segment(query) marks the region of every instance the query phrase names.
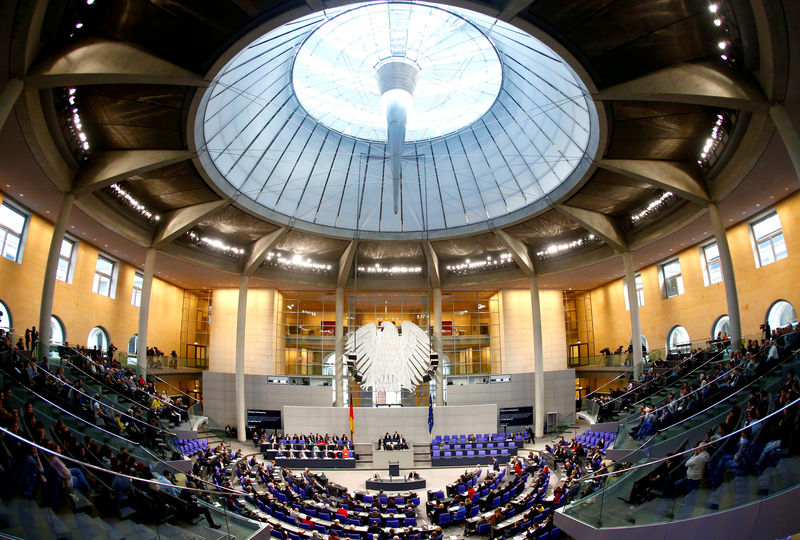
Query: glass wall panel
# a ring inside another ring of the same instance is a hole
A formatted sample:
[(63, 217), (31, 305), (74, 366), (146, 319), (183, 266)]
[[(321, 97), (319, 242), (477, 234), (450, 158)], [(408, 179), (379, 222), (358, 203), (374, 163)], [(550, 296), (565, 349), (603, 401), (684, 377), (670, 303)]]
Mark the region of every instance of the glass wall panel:
[(333, 375), (332, 356), (335, 350), (335, 292), (315, 291), (279, 291), (278, 310), (278, 357), (283, 357), (285, 370), (282, 374), (293, 375)]
[[(277, 356), (284, 359), (285, 375), (334, 375), (335, 331), (335, 291), (279, 291)], [(445, 375), (490, 373), (500, 368), (500, 336), (497, 292), (470, 292), (442, 293), (442, 329), (444, 358), (441, 365)], [(350, 292), (345, 293), (344, 340), (358, 328), (371, 323), (379, 325), (386, 320), (400, 327), (404, 321), (412, 322), (428, 333), (432, 340), (432, 293), (423, 291), (398, 293)], [(419, 385), (413, 393), (404, 391), (398, 395), (378, 394), (363, 391), (351, 381), (347, 386), (355, 406), (426, 405), (433, 385), (426, 383)]]

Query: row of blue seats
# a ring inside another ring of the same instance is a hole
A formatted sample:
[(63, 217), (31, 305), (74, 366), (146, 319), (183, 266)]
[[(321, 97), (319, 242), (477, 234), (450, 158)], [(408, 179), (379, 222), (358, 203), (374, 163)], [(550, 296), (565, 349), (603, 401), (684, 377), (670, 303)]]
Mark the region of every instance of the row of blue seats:
[(468, 450), (464, 451), (460, 450), (454, 451), (445, 451), (441, 452), (438, 450), (432, 450), (432, 458), (439, 458), (484, 456), (488, 456), (509, 455), (509, 451), (506, 447), (501, 449), (479, 450)]
[(522, 445), (518, 445), (515, 441), (501, 441), (497, 442), (455, 443), (439, 443), (437, 444), (431, 443), (432, 448), (442, 451), (449, 450), (461, 450), (503, 448), (514, 448)]
[(456, 443), (459, 442), (464, 443), (468, 442), (469, 438), (474, 436), (475, 442), (482, 442), (508, 440), (511, 439), (519, 441), (523, 440), (523, 437), (521, 433), (495, 433), (491, 434), (488, 433), (484, 434), (469, 434), (436, 436), (432, 441), (433, 443), (448, 442)]
[(592, 447), (598, 445), (602, 439), (604, 442), (603, 449), (608, 448), (613, 441), (615, 441), (617, 434), (613, 432), (592, 432), (587, 429), (585, 433), (577, 436), (575, 440), (583, 445)]
[[(299, 527), (311, 531), (312, 527), (310, 525), (299, 522), (292, 516), (285, 512), (274, 511), (259, 500), (255, 500), (260, 511), (288, 524)], [(394, 528), (405, 527), (417, 527), (417, 517), (398, 516), (395, 518), (387, 518), (385, 526)], [(327, 512), (317, 512), (311, 509), (304, 509), (303, 512), (313, 518), (317, 517), (321, 520), (330, 522), (341, 517)], [(313, 529), (322, 534), (329, 534), (329, 529), (325, 524), (317, 523), (313, 525)], [(343, 525), (363, 526), (360, 520), (353, 519), (346, 519)], [(370, 524), (376, 523), (379, 526), (383, 526), (381, 518), (370, 518)], [(360, 533), (354, 533), (360, 538)]]
[(208, 443), (206, 439), (177, 439), (173, 442), (181, 453), (187, 456), (191, 456), (201, 451), (204, 451), (208, 449)]

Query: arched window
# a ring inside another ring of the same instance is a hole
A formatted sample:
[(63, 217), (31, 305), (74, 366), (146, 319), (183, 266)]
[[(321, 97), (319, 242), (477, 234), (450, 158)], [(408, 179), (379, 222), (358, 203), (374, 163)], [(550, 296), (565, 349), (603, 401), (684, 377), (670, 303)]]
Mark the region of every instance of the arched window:
[(55, 315), (51, 315), (50, 322), (51, 331), (50, 332), (50, 340), (51, 344), (62, 345), (66, 342), (66, 332), (63, 323), (60, 318)]
[(778, 300), (771, 305), (767, 313), (766, 319), (771, 329), (775, 329), (787, 326), (798, 322), (798, 317), (795, 309), (792, 304), (784, 300)]
[(87, 349), (96, 349), (102, 352), (106, 351), (110, 341), (108, 333), (103, 327), (97, 326), (91, 330), (87, 339)]
[(137, 354), (138, 350), (138, 334), (134, 334), (129, 340), (127, 348), (127, 352), (129, 355), (133, 355)]
[(13, 327), (13, 322), (11, 314), (9, 309), (4, 302), (0, 301), (0, 329), (6, 331), (10, 331)]
[(711, 339), (723, 338), (724, 337), (730, 337), (730, 324), (728, 315), (722, 315), (716, 319), (712, 326), (710, 335)]
[(687, 331), (684, 327), (678, 325), (675, 326), (667, 333), (666, 346), (668, 352), (682, 352), (691, 348), (691, 344), (689, 335)]

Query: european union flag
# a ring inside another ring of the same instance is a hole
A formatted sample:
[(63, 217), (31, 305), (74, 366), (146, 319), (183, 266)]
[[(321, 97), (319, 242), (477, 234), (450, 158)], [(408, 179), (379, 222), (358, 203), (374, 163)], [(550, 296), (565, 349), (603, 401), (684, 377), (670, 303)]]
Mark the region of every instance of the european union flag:
[(431, 433), (434, 425), (434, 416), (432, 404), (432, 394), (429, 393), (429, 411), (428, 420), (429, 434)]

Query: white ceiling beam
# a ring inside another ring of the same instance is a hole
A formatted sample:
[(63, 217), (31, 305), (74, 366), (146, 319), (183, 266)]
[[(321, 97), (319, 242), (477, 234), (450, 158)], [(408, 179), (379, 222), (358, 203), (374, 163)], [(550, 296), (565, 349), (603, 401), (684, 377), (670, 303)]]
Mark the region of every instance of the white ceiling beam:
[(535, 268), (533, 260), (530, 255), (528, 247), (524, 242), (501, 229), (494, 229), (493, 232), (498, 241), (506, 247), (518, 266), (526, 277), (530, 277), (535, 275)]
[(769, 105), (762, 92), (757, 86), (728, 72), (724, 72), (709, 63), (692, 63), (666, 68), (614, 86), (603, 89), (594, 95), (594, 99), (607, 100), (665, 101), (760, 112), (766, 112)]
[(583, 227), (602, 239), (608, 244), (616, 249), (623, 250), (627, 249), (627, 243), (622, 233), (614, 220), (608, 216), (599, 212), (579, 208), (556, 203), (555, 208), (561, 213), (579, 222)]
[(683, 198), (700, 205), (705, 206), (710, 200), (708, 192), (701, 178), (679, 163), (666, 161), (652, 160), (603, 159), (595, 163), (598, 167), (644, 182), (653, 184), (667, 191), (673, 192)]
[(250, 276), (261, 266), (269, 252), (274, 249), (276, 245), (280, 242), (289, 231), (289, 227), (282, 227), (260, 238), (251, 244), (247, 259), (243, 264), (242, 275)]
[(194, 158), (194, 153), (182, 150), (159, 150), (117, 150), (96, 152), (78, 174), (75, 180), (72, 191), (77, 196), (104, 188), (137, 174), (142, 174), (155, 169)]
[(26, 88), (47, 88), (96, 84), (162, 84), (204, 87), (209, 83), (199, 75), (125, 43), (99, 39), (92, 39), (76, 43), (51, 55), (38, 59), (34, 64), (25, 79)]
[(428, 274), (432, 288), (441, 288), (441, 282), (440, 269), (438, 257), (433, 247), (429, 241), (426, 240), (422, 242), (422, 247), (426, 257), (428, 269)]
[(162, 225), (155, 232), (152, 244), (153, 247), (160, 247), (170, 242), (184, 233), (206, 216), (216, 210), (228, 204), (228, 200), (220, 200), (189, 206), (175, 210), (163, 216), (161, 221)]
[(337, 287), (345, 287), (350, 276), (350, 271), (352, 267), (356, 252), (358, 243), (357, 240), (351, 240), (340, 257), (337, 273)]

